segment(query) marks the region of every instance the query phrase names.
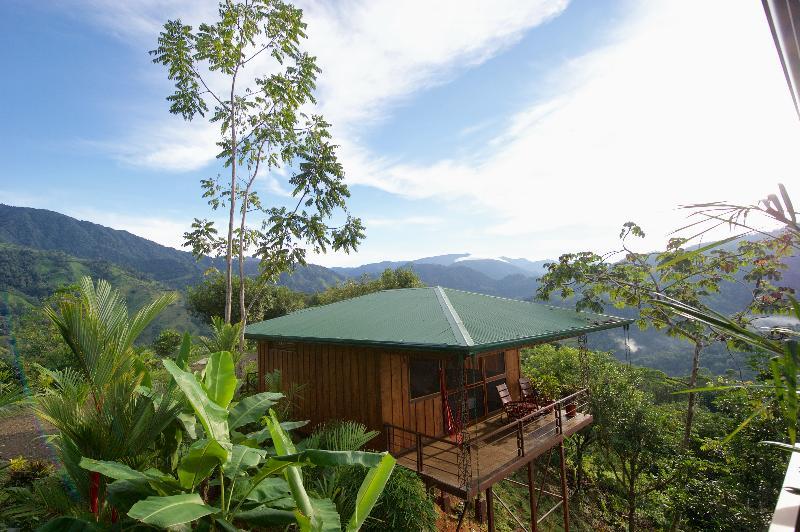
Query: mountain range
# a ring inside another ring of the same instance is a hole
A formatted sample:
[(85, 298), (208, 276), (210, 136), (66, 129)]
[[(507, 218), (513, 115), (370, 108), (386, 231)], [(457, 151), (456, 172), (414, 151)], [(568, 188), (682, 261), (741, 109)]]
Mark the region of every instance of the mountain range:
[[(181, 289), (199, 282), (209, 267), (224, 268), (224, 260), (220, 258), (204, 258), (198, 261), (188, 252), (161, 245), (123, 230), (113, 229), (87, 221), (79, 220), (53, 211), (0, 204), (0, 242), (42, 251), (60, 252), (83, 260), (108, 262), (141, 274), (170, 288)], [(427, 285), (435, 284), (507, 297), (531, 297), (535, 288), (535, 278), (543, 273), (545, 261), (534, 262), (523, 259), (500, 258), (496, 259), (475, 258), (466, 253), (435, 256), (406, 261), (386, 261), (354, 267), (327, 268), (312, 264), (298, 268), (291, 274), (284, 274), (279, 282), (287, 287), (307, 293), (312, 293), (350, 278), (379, 275), (385, 268), (412, 267)], [(245, 262), (245, 270), (250, 276), (258, 272), (258, 260), (249, 257)]]
[[(159, 292), (176, 289), (183, 297), (185, 288), (201, 281), (205, 271), (212, 267), (224, 269), (224, 260), (220, 258), (196, 260), (191, 253), (164, 246), (127, 232), (80, 220), (52, 211), (0, 204), (0, 318), (18, 314), (35, 305), (60, 285), (75, 281), (83, 275), (106, 278), (123, 293), (134, 308)], [(537, 278), (544, 273), (546, 261), (532, 261), (505, 257), (485, 258), (461, 253), (434, 256), (404, 261), (384, 261), (353, 267), (326, 267), (310, 264), (280, 277), (280, 284), (305, 293), (313, 293), (349, 279), (377, 276), (387, 268), (409, 267), (427, 284), (517, 299), (532, 299), (538, 285)], [(628, 345), (632, 361), (679, 375), (688, 371), (687, 344), (656, 331), (632, 329)], [(174, 305), (144, 335), (145, 340), (153, 338), (163, 326), (199, 333), (205, 327), (189, 314), (183, 302)], [(723, 312), (732, 312), (742, 307), (750, 296), (748, 286), (742, 283), (729, 283), (712, 300), (713, 306)], [(744, 367), (741, 357), (729, 354), (722, 346), (708, 351), (703, 365), (712, 373), (719, 374), (729, 370), (738, 371)], [(621, 358), (626, 357), (625, 338), (619, 330), (593, 334), (590, 347), (613, 351)], [(785, 284), (800, 289), (800, 258), (793, 256), (784, 279)], [(245, 261), (245, 271), (252, 276), (258, 272), (258, 260), (250, 258)], [(636, 317), (636, 309), (614, 309), (608, 312), (628, 317)], [(552, 301), (556, 305), (571, 306), (571, 301)], [(0, 336), (10, 333), (0, 327)], [(8, 329), (9, 319), (0, 321)]]

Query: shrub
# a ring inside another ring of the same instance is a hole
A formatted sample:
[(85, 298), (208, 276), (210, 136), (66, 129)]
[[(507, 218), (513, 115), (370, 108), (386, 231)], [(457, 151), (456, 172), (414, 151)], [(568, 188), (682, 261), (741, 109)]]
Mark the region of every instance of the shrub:
[(346, 420), (344, 421), (331, 421), (317, 426), (310, 437), (305, 440), (305, 447), (325, 450), (346, 451), (352, 451), (361, 449), (379, 433), (376, 431), (371, 431), (367, 430), (366, 426), (355, 421)]
[(6, 485), (10, 486), (25, 487), (29, 487), (37, 480), (47, 477), (53, 473), (54, 469), (51, 463), (45, 460), (33, 459), (29, 460), (21, 456), (10, 459), (7, 476)]
[(163, 329), (160, 333), (151, 346), (156, 356), (163, 358), (167, 358), (172, 357), (179, 347), (182, 340), (182, 335), (178, 332), (172, 329)]
[[(407, 531), (411, 530), (423, 532), (435, 531), (437, 515), (434, 502), (427, 492), (424, 485), (414, 472), (402, 467), (396, 467), (393, 472), (383, 492), (371, 514), (362, 527), (362, 531)], [(343, 494), (338, 505), (343, 518), (351, 516), (354, 508), (353, 503), (359, 486), (366, 474), (366, 469), (355, 466), (348, 469), (339, 480)]]

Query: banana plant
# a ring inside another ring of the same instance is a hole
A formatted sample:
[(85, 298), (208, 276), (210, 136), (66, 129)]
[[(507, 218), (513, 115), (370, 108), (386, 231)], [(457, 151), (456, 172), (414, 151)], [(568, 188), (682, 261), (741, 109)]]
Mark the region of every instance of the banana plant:
[[(340, 517), (332, 500), (310, 497), (303, 484), (299, 468), (360, 465), (370, 469), (358, 493), (355, 512), (345, 527), (352, 532), (359, 529), (377, 501), (395, 465), (395, 460), (387, 453), (351, 451), (297, 450), (287, 432), (303, 424), (295, 422), (281, 423), (271, 408), (283, 395), (267, 392), (244, 398), (238, 402), (232, 402), (237, 385), (231, 352), (218, 352), (211, 355), (204, 374), (192, 374), (170, 360), (164, 360), (163, 364), (190, 406), (198, 425), (194, 440), (180, 458), (175, 471), (165, 472), (154, 469), (138, 471), (122, 463), (82, 458), (81, 467), (109, 478), (107, 502), (131, 520), (161, 528), (182, 527), (195, 522), (203, 529), (235, 530), (237, 526), (284, 526), (295, 523), (301, 531), (338, 531), (342, 529)], [(266, 412), (266, 429), (243, 433), (247, 426), (264, 417)], [(61, 517), (57, 525), (62, 528), (69, 525)]]

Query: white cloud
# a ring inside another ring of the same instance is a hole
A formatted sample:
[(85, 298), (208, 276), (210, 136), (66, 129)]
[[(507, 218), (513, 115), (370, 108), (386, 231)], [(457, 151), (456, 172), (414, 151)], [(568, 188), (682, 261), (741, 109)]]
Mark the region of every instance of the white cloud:
[(525, 2), (505, 0), (488, 3), (480, 0), (451, 0), (434, 2), (419, 0), (404, 2), (351, 0), (339, 2), (308, 2), (304, 6), (310, 40), (309, 45), (323, 71), (318, 84), (321, 104), (326, 117), (349, 134), (357, 134), (351, 128), (364, 128), (366, 123), (385, 117), (392, 105), (421, 90), (448, 81), (458, 70), (482, 63), (521, 38), (525, 31), (561, 13), (567, 4), (567, 0), (533, 0)]
[(179, 119), (156, 120), (147, 127), (143, 126), (136, 127), (136, 132), (123, 140), (106, 141), (88, 140), (81, 141), (82, 145), (103, 150), (125, 163), (150, 169), (179, 172), (197, 170), (206, 166), (214, 160), (219, 149), (216, 145), (218, 134), (215, 127), (207, 123), (196, 121), (190, 124), (184, 123)]
[(617, 346), (617, 348), (623, 350), (627, 347), (631, 353), (635, 353), (639, 351), (641, 347), (634, 339), (630, 338), (618, 337), (618, 336), (614, 338), (614, 342)]
[(189, 227), (191, 220), (175, 219), (161, 216), (129, 215), (95, 209), (78, 208), (58, 211), (81, 220), (87, 220), (114, 229), (127, 231), (133, 234), (153, 241), (163, 245), (187, 251), (189, 248), (182, 248), (183, 240), (182, 235)]
[[(800, 130), (760, 4), (749, 2), (681, 2), (667, 1), (636, 4), (629, 20), (610, 36), (609, 45), (568, 62), (552, 74), (553, 98), (535, 101), (512, 117), (505, 131), (493, 141), (490, 155), (457, 160), (444, 158), (430, 165), (395, 164), (355, 148), (346, 153), (350, 180), (414, 199), (431, 198), (468, 204), (499, 217), (499, 223), (486, 228), (487, 235), (519, 236), (517, 249), (494, 250), (488, 237), (480, 253), (517, 253), (529, 256), (534, 243), (528, 236), (550, 232), (556, 235), (567, 225), (587, 227), (586, 236), (574, 235), (572, 240), (536, 240), (536, 253), (545, 258), (576, 247), (598, 249), (613, 246), (619, 225), (630, 219), (638, 221), (655, 237), (647, 245), (663, 245), (666, 232), (680, 225), (685, 214), (674, 209), (678, 204), (721, 199), (750, 203), (772, 191), (778, 181), (793, 181)], [(608, 235), (604, 241), (596, 238), (598, 228)]]
[[(368, 124), (387, 116), (393, 105), (421, 90), (447, 81), (459, 71), (481, 63), (518, 40), (526, 30), (559, 14), (566, 6), (568, 0), (505, 0), (489, 3), (479, 0), (430, 2), (419, 0), (400, 3), (389, 0), (353, 0), (330, 2), (306, 1), (297, 2), (304, 10), (309, 36), (308, 48), (324, 71), (318, 80), (320, 111), (334, 124), (338, 143), (356, 143)], [(212, 162), (216, 153), (213, 143), (217, 128), (199, 121), (187, 125), (175, 117), (154, 120), (150, 116), (128, 138), (100, 144), (125, 163), (172, 171), (196, 170)], [(138, 0), (126, 2), (111, 0), (86, 0), (85, 12), (95, 24), (140, 48), (152, 48), (162, 24), (167, 19), (178, 18), (192, 25), (215, 18), (216, 2)], [(253, 62), (253, 72), (263, 73), (271, 61), (266, 56)]]
[(368, 218), (364, 221), (367, 228), (374, 227), (384, 227), (388, 226), (396, 228), (402, 228), (406, 226), (413, 225), (431, 226), (439, 224), (443, 222), (442, 218), (430, 216), (405, 216), (407, 217), (387, 218), (378, 218), (380, 217)]

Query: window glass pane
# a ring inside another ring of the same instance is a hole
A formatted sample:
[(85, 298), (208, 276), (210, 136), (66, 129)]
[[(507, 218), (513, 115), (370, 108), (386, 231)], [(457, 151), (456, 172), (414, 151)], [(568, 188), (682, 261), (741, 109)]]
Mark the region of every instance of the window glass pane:
[(487, 384), (487, 405), (488, 413), (492, 413), (502, 408), (502, 403), (499, 396), (497, 389), (498, 385), (506, 383), (506, 379), (501, 379)]
[(505, 356), (504, 352), (482, 358), (487, 378), (497, 376), (505, 373)]
[(480, 367), (479, 362), (477, 358), (469, 358), (465, 360), (466, 380), (467, 384), (473, 384), (483, 381), (483, 376)]
[(448, 390), (458, 390), (462, 385), (462, 378), (461, 370), (463, 369), (467, 384), (473, 384), (482, 381), (482, 375), (476, 360), (472, 358), (468, 358), (463, 361), (463, 365), (460, 366), (459, 361), (452, 359), (446, 361), (446, 380)]
[(410, 392), (411, 398), (415, 398), (440, 392), (439, 379), (439, 361), (435, 359), (424, 358), (411, 356), (409, 361), (410, 371)]

